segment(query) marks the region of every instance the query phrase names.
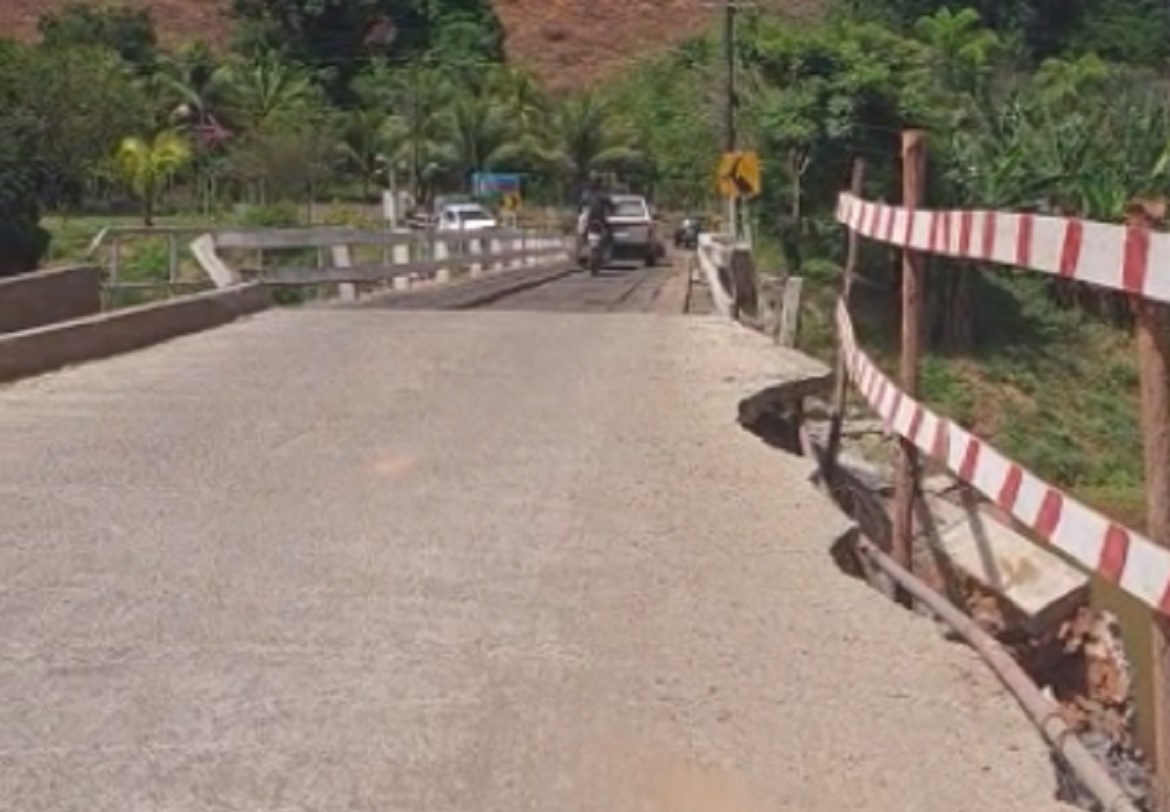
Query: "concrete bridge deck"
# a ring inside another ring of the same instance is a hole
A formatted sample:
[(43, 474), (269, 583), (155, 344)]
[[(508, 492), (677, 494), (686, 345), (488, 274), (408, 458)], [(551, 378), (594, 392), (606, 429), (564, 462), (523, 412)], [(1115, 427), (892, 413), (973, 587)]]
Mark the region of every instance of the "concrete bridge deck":
[[(0, 807), (13, 810), (377, 810), (381, 812), (730, 812), (863, 810), (975, 812), (1054, 809), (1054, 780), (1040, 739), (974, 656), (836, 570), (827, 551), (846, 523), (804, 480), (806, 469), (735, 426), (736, 402), (763, 384), (735, 328), (698, 317), (469, 312), (321, 311), (274, 312), (148, 350), (0, 389)], [(767, 348), (782, 373), (799, 376), (807, 361)]]

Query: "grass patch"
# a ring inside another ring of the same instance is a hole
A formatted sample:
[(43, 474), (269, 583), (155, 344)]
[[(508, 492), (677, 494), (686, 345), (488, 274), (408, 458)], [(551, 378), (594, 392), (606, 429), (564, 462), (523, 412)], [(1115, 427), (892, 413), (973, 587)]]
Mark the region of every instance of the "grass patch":
[[(131, 216), (74, 216), (66, 217), (54, 215), (43, 218), (42, 224), (53, 236), (44, 264), (49, 265), (77, 264), (96, 259), (87, 257), (88, 248), (98, 233), (104, 228), (117, 227), (142, 227), (141, 217)], [(177, 227), (214, 226), (213, 222), (193, 214), (156, 218), (156, 227)]]
[[(1136, 527), (1143, 525), (1142, 456), (1136, 355), (1130, 333), (1053, 304), (1046, 294), (1044, 278), (997, 272), (985, 273), (976, 291), (976, 326), (982, 342), (974, 352), (960, 356), (936, 352), (925, 355), (920, 372), (923, 400), (938, 412), (949, 417), (1054, 484), (1068, 490), (1111, 517)], [(855, 287), (853, 315), (860, 342), (887, 374), (897, 373), (900, 330), (896, 294), (869, 286)], [(825, 360), (832, 359), (835, 342), (831, 319), (839, 282), (835, 272), (806, 273), (800, 347), (809, 354)]]

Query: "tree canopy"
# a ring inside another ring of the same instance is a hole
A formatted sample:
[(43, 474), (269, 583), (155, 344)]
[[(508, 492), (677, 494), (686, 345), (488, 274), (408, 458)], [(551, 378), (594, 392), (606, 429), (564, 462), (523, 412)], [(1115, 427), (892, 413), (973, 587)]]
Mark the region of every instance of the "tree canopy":
[(351, 80), (370, 60), (385, 59), (401, 63), (434, 52), (450, 63), (473, 61), (499, 62), (503, 57), (503, 28), (489, 0), (232, 0), (232, 13), (241, 23), (239, 43), (243, 53), (278, 52), (286, 58), (316, 69), (331, 71), (334, 93), (341, 96)]
[(152, 17), (148, 9), (119, 5), (96, 5), (75, 0), (57, 11), (48, 13), (38, 20), (38, 29), (46, 46), (58, 48), (81, 47), (97, 47), (112, 51), (138, 70), (149, 71), (154, 67), (158, 56), (158, 41)]

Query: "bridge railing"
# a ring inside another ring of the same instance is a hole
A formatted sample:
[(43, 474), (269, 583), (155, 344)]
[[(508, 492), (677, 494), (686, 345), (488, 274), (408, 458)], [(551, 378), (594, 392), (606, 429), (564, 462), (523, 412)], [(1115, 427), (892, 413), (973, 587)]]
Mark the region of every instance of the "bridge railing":
[[(412, 231), (385, 231), (350, 229), (271, 229), (210, 232), (202, 238), (204, 251), (193, 245), (197, 257), (206, 257), (209, 246), (222, 258), (225, 253), (250, 253), (254, 260), (243, 264), (228, 265), (212, 275), (218, 285), (251, 279), (272, 286), (337, 285), (392, 285), (401, 290), (420, 280), (449, 281), (456, 278), (568, 260), (571, 252), (566, 238), (537, 230), (501, 229), (460, 232)], [(294, 260), (265, 261), (265, 252), (294, 253)], [(355, 294), (353, 289), (342, 288), (341, 293), (344, 299)]]
[[(101, 282), (103, 305), (106, 309), (118, 306), (126, 296), (156, 298), (161, 294), (164, 298), (179, 294), (197, 292), (214, 286), (203, 274), (184, 274), (185, 244), (208, 229), (203, 226), (145, 226), (126, 225), (104, 227), (96, 234), (87, 247), (84, 259), (101, 267)], [(165, 272), (155, 272), (145, 279), (136, 267), (137, 259), (126, 255), (129, 244), (146, 240), (162, 240), (165, 246)]]
[[(547, 230), (506, 228), (469, 232), (444, 232), (412, 229), (386, 230), (339, 227), (248, 229), (210, 229), (205, 226), (113, 226), (102, 229), (90, 243), (86, 257), (102, 265), (102, 286), (107, 308), (127, 294), (172, 295), (255, 280), (269, 286), (395, 285), (403, 289), (421, 280), (440, 280), (569, 259), (570, 250), (564, 239)], [(166, 241), (165, 272), (152, 279), (130, 278), (124, 249), (128, 243), (151, 239)], [(192, 274), (188, 258), (194, 258), (198, 271)], [(353, 287), (341, 287), (342, 296), (353, 294)]]
[[(839, 298), (834, 319), (848, 377), (891, 430), (989, 499), (1043, 540), (1162, 615), (1170, 615), (1170, 551), (1138, 532), (1112, 521), (914, 398), (880, 370), (858, 343), (845, 297)], [(1007, 212), (915, 210), (873, 202), (845, 193), (840, 196), (836, 219), (856, 234), (892, 246), (937, 255), (982, 261), (1073, 279), (1155, 301), (1170, 302), (1170, 274), (1151, 271), (1170, 267), (1170, 236), (1138, 225), (1114, 225), (1076, 219)]]
[[(1102, 223), (1071, 217), (987, 210), (932, 210), (919, 205), (926, 162), (922, 134), (913, 130), (903, 136), (903, 207), (862, 200), (859, 164), (851, 191), (839, 196), (836, 217), (850, 235), (849, 264), (835, 312), (839, 379), (851, 381), (893, 434), (902, 439), (894, 507), (893, 551), (903, 566), (910, 565), (914, 508), (919, 498), (920, 455), (941, 464), (972, 490), (977, 491), (1037, 539), (1152, 610), (1150, 676), (1154, 697), (1151, 719), (1155, 742), (1153, 807), (1170, 807), (1170, 659), (1170, 534), (1170, 308), (1170, 235), (1154, 228), (1165, 220), (1165, 201), (1131, 201), (1123, 224)], [(1152, 538), (1107, 517), (1060, 489), (949, 419), (932, 411), (916, 397), (924, 255), (949, 257), (1040, 273), (1118, 293), (1127, 299), (1135, 318), (1139, 366), (1147, 526)], [(859, 345), (848, 306), (859, 236), (904, 250), (901, 382), (883, 373)], [(844, 388), (836, 391), (833, 432), (839, 437)], [(1117, 792), (1103, 785), (1092, 794), (1109, 809), (1104, 792)], [(1128, 799), (1120, 795), (1117, 802), (1132, 807)]]

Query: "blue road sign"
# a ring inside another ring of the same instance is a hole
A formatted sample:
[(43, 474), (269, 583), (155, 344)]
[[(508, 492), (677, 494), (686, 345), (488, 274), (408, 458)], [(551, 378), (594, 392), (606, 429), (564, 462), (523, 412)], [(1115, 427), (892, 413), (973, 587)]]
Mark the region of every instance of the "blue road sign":
[(475, 195), (489, 195), (513, 193), (519, 193), (521, 186), (521, 176), (517, 174), (481, 173), (473, 173), (472, 184)]

